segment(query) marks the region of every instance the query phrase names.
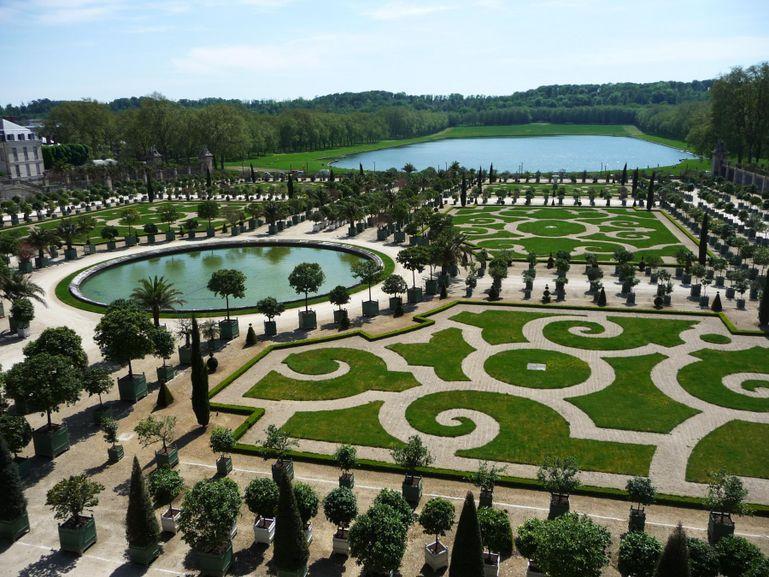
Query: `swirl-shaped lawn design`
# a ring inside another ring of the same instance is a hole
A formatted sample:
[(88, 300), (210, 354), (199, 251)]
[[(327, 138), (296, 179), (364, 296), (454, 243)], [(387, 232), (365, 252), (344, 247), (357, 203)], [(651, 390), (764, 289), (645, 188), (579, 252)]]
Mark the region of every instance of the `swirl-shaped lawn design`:
[(484, 369), (489, 376), (506, 383), (521, 387), (541, 389), (557, 389), (569, 387), (585, 382), (590, 376), (591, 372), (589, 365), (584, 361), (576, 357), (561, 352), (536, 349), (513, 349), (495, 354), (487, 358), (484, 365)]
[(665, 347), (675, 346), (684, 343), (679, 334), (693, 326), (699, 321), (688, 320), (667, 319), (664, 324), (653, 318), (609, 316), (603, 323), (579, 320), (564, 320), (548, 323), (543, 330), (543, 335), (547, 340), (563, 346), (591, 350), (625, 350), (655, 344)]

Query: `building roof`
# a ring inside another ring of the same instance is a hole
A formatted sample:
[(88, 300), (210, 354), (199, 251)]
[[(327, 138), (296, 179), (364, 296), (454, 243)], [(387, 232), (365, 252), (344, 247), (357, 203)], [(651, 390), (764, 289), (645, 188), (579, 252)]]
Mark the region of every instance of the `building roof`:
[(25, 127), (12, 122), (4, 118), (0, 120), (0, 130), (5, 133), (28, 133), (33, 131)]

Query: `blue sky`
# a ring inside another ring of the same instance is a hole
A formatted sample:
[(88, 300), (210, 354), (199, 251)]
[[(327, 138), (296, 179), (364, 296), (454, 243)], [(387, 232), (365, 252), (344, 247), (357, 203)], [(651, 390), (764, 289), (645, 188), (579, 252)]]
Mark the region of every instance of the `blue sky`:
[(427, 1), (385, 0), (379, 2), (339, 0), (0, 0), (0, 74), (6, 79), (0, 91), (0, 102), (16, 103), (42, 97), (76, 99), (88, 97), (101, 100), (159, 92), (172, 99), (214, 96), (248, 99), (308, 97), (334, 92), (378, 89), (419, 94), (507, 94), (545, 84), (701, 79), (715, 76), (738, 64), (749, 65), (769, 58), (769, 3), (764, 0), (695, 1), (557, 0), (431, 0)]

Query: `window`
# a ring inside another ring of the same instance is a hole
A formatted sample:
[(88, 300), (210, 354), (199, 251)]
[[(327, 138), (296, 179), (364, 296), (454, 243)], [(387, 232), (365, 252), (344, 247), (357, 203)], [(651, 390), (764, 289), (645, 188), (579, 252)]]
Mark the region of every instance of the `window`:
[(27, 146), (23, 147), (24, 159), (26, 161), (30, 160), (29, 159), (29, 154)]
[(34, 159), (37, 160), (39, 159), (38, 150), (36, 147), (33, 150), (34, 155)]
[(16, 162), (18, 162), (18, 149), (14, 148), (12, 150), (15, 163)]
[(16, 175), (19, 179), (21, 177), (20, 166), (18, 165), (15, 166), (16, 171)]
[(35, 138), (35, 137), (34, 133), (29, 133), (28, 136), (28, 140), (34, 140)]
[(14, 136), (13, 134), (10, 134), (6, 135), (6, 140), (8, 141), (12, 141), (14, 140)]

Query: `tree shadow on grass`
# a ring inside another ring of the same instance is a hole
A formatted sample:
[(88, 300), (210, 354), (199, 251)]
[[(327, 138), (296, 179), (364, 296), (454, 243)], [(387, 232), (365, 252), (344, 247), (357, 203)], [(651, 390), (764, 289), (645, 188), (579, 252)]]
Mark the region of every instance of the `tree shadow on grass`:
[(21, 570), (18, 574), (19, 577), (58, 577), (71, 571), (77, 564), (78, 557), (57, 551), (52, 551)]

